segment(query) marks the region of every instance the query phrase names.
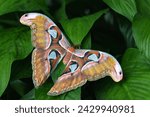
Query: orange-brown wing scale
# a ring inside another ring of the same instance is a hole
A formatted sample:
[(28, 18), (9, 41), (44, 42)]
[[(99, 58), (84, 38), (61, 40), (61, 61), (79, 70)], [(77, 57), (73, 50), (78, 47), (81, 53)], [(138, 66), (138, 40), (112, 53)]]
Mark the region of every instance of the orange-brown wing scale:
[(37, 87), (41, 85), (46, 81), (50, 74), (56, 67), (57, 65), (60, 61), (64, 55), (65, 52), (64, 49), (60, 48), (58, 45), (54, 44), (54, 45), (50, 47), (50, 48), (46, 50), (38, 49), (34, 49), (33, 53), (32, 54), (32, 63), (33, 75), (32, 80), (33, 78), (33, 82), (35, 86), (36, 87)]
[(41, 85), (45, 82), (48, 77), (50, 73), (51, 65), (50, 67), (49, 61), (46, 56), (46, 51), (41, 49), (34, 49), (33, 53), (32, 54), (32, 62), (33, 76), (32, 75), (34, 85), (36, 86), (34, 87), (37, 87)]
[[(85, 50), (77, 50), (73, 55), (72, 53), (72, 58), (69, 60), (65, 70), (63, 74), (58, 79), (54, 85), (48, 93), (48, 95), (58, 95), (76, 88), (81, 86), (85, 84), (88, 81), (92, 81), (97, 80), (106, 76), (111, 76), (116, 82), (120, 80), (121, 80), (121, 76), (120, 79), (116, 80), (114, 74), (117, 74), (117, 71), (114, 70), (117, 68), (115, 68), (118, 63), (115, 58), (106, 53), (100, 52), (101, 51)], [(120, 68), (119, 67), (121, 73), (122, 72)]]

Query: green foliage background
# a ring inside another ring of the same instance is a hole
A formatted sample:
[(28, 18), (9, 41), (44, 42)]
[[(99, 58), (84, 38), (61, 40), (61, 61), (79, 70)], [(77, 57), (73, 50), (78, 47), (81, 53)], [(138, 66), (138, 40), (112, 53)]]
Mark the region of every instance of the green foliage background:
[[(6, 0), (0, 0), (0, 99), (71, 99), (111, 99), (117, 100), (150, 99), (150, 11), (150, 0)], [(48, 96), (46, 94), (53, 85), (53, 83), (61, 73), (64, 67), (61, 63), (59, 65), (52, 75), (44, 85), (37, 89), (34, 89), (32, 82), (31, 53), (33, 48), (31, 42), (30, 28), (20, 24), (19, 19), (23, 14), (28, 12), (39, 12), (48, 16), (59, 26), (73, 46), (84, 48), (93, 49), (108, 52), (117, 58), (121, 64), (124, 73), (124, 77), (122, 81), (118, 83), (113, 82), (111, 78), (109, 77), (93, 82), (89, 82), (81, 88), (77, 89), (55, 97)]]

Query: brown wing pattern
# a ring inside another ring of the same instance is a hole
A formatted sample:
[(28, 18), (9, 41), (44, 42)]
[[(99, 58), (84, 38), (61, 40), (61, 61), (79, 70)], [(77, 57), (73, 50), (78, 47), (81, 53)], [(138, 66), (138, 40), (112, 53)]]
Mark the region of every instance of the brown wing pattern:
[(57, 65), (63, 57), (65, 55), (66, 51), (64, 48), (62, 48), (59, 42), (62, 38), (62, 34), (61, 34), (60, 30), (58, 30), (56, 26), (54, 26), (52, 27), (56, 29), (52, 29), (50, 26), (49, 30), (51, 28), (52, 30), (56, 30), (57, 36), (55, 37), (51, 36), (51, 34), (49, 34), (51, 39), (51, 44), (49, 48), (45, 50), (45, 49), (36, 48), (33, 53), (32, 55), (33, 57), (32, 59), (33, 63), (32, 61), (33, 69), (33, 77), (34, 85), (37, 87), (43, 84), (49, 76), (51, 72), (55, 69)]
[(46, 51), (41, 49), (34, 49), (34, 50), (32, 54), (32, 63), (33, 75), (32, 79), (33, 77), (33, 82), (36, 88), (37, 87), (41, 85), (45, 82), (48, 77), (50, 73), (51, 65), (50, 67), (49, 61), (46, 56)]
[[(106, 53), (105, 53), (98, 51), (88, 50), (84, 50), (86, 51), (82, 51), (82, 58), (80, 54), (80, 56), (76, 53), (73, 54), (71, 59), (68, 63), (64, 72), (58, 79), (54, 85), (48, 93), (48, 95), (58, 95), (76, 88), (81, 86), (85, 84), (88, 81), (92, 81), (97, 80), (104, 77), (108, 75), (112, 77), (113, 79), (116, 78), (117, 71), (115, 71), (117, 62), (116, 59)], [(120, 68), (119, 67), (121, 73), (122, 72)]]
[(33, 80), (35, 87), (37, 87), (43, 84), (49, 76), (51, 72), (55, 69), (57, 65), (63, 57), (65, 55), (66, 51), (67, 48), (71, 46), (70, 45), (60, 30), (55, 24), (54, 22), (47, 17), (41, 14), (37, 13), (27, 13), (29, 14), (25, 14), (20, 18), (20, 22), (23, 24), (30, 26), (31, 30), (32, 38), (32, 43), (35, 48), (32, 54), (32, 62), (33, 76)]

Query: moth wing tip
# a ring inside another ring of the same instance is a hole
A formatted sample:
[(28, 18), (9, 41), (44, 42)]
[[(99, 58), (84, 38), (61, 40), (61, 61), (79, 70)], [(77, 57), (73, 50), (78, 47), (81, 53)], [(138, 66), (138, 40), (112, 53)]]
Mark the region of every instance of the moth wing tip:
[(51, 96), (55, 96), (60, 95), (58, 93), (50, 90), (47, 94), (47, 95)]

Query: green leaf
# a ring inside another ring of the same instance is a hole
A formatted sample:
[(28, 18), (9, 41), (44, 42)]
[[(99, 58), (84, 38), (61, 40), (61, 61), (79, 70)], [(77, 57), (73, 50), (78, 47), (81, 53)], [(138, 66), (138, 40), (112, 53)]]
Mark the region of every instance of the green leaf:
[(68, 19), (68, 17), (66, 11), (66, 6), (70, 3), (76, 0), (59, 0), (60, 4), (59, 2), (60, 6), (56, 11), (54, 15), (56, 19), (57, 17), (57, 20), (63, 20)]
[(86, 49), (90, 49), (91, 47), (91, 34), (89, 32), (83, 40), (81, 46), (82, 44), (82, 48)]
[(21, 96), (22, 96), (27, 93), (28, 87), (28, 85), (22, 81), (20, 80), (15, 80), (10, 83), (12, 88)]
[(0, 97), (6, 88), (10, 78), (11, 65), (14, 60), (22, 59), (24, 58), (31, 52), (32, 48), (30, 39), (30, 35), (29, 31), (25, 28), (21, 28), (17, 27), (19, 28), (13, 28), (1, 31), (0, 34), (0, 45), (1, 43), (0, 50), (0, 82)]
[(132, 25), (131, 22), (128, 22), (130, 21), (121, 17), (120, 19), (119, 17), (118, 21), (117, 19), (120, 31), (122, 34), (126, 43), (126, 45), (128, 48), (135, 47), (135, 41), (133, 37), (132, 29)]
[(61, 24), (63, 27), (65, 31), (65, 32), (74, 45), (80, 45), (85, 36), (86, 36), (96, 20), (101, 16), (109, 10), (104, 9), (106, 10), (102, 10), (94, 14), (90, 15), (77, 18), (65, 20), (61, 20)]
[(4, 0), (0, 0), (0, 15), (1, 15), (12, 12), (19, 11), (30, 11), (37, 10), (46, 9), (43, 7), (46, 7), (45, 2), (46, 1), (40, 0), (37, 1), (33, 0), (6, 0), (8, 1)]
[(31, 100), (35, 99), (35, 89), (33, 89), (30, 91), (22, 97), (21, 96), (21, 100)]
[(22, 60), (20, 60), (13, 62), (12, 67), (11, 73), (11, 77), (13, 80), (25, 78), (29, 78), (32, 77), (32, 69), (31, 62), (31, 58), (29, 55), (28, 57)]
[(150, 4), (150, 1), (148, 0), (135, 0), (136, 2), (138, 14), (139, 13), (143, 15), (147, 15), (145, 16), (149, 15), (150, 17), (150, 11), (149, 13), (150, 9), (150, 6), (149, 8)]
[(64, 65), (64, 64), (61, 60), (60, 64), (59, 62), (56, 68), (52, 73), (51, 75), (52, 77), (53, 82), (54, 82), (59, 78), (57, 77), (61, 77), (60, 76), (63, 72), (65, 69), (66, 65)]
[(138, 13), (135, 17), (133, 21), (133, 35), (135, 39), (135, 41), (137, 46), (140, 50), (141, 51), (145, 54), (148, 59), (150, 59), (150, 23), (149, 21), (150, 17), (150, 13), (148, 11), (150, 10), (149, 5), (150, 5), (150, 1), (146, 0), (144, 1), (136, 0), (137, 7)]
[[(4, 54), (2, 55), (0, 55), (0, 97), (6, 88), (9, 81), (11, 69), (11, 65), (13, 60), (11, 56), (5, 54), (4, 56)], [(1, 51), (0, 53), (1, 54)]]
[(58, 9), (57, 10), (55, 13), (55, 18), (57, 18), (57, 20), (62, 20), (63, 18), (63, 20), (68, 18), (67, 14), (66, 13), (66, 0), (60, 0), (61, 4), (61, 7)]
[(133, 23), (133, 35), (137, 46), (140, 50), (141, 51), (150, 59), (150, 22), (149, 17), (145, 16), (137, 15), (134, 20)]
[(130, 20), (131, 22), (133, 19), (133, 18), (137, 11), (136, 6), (135, 0), (103, 0), (104, 2), (116, 12), (124, 16)]
[(100, 84), (96, 86), (97, 90), (96, 91), (96, 95), (97, 99), (118, 99), (125, 100), (129, 99), (134, 100), (143, 100), (150, 99), (150, 64), (149, 62), (144, 55), (139, 52), (138, 49), (128, 49), (125, 53), (123, 57), (122, 64), (124, 75), (124, 77), (122, 81), (118, 83), (115, 83), (111, 80), (106, 79), (101, 81), (101, 86)]

